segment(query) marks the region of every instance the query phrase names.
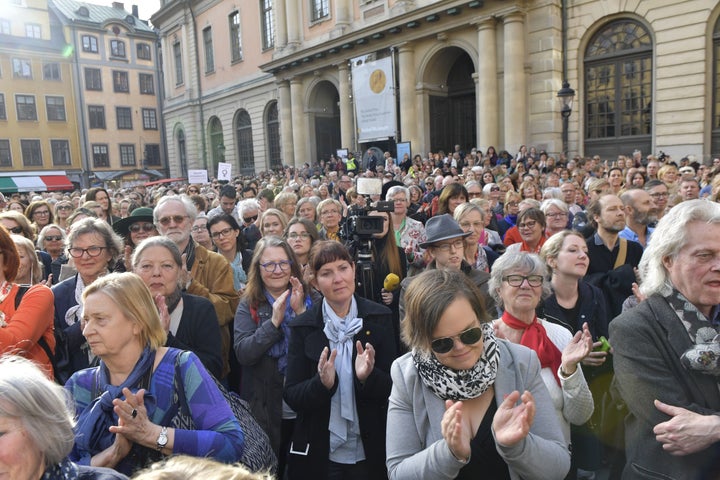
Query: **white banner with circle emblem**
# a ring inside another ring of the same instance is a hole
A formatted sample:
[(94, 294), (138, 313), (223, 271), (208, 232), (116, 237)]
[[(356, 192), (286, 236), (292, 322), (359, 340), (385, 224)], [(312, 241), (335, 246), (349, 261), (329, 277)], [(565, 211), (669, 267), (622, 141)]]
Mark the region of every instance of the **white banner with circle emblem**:
[(358, 131), (358, 142), (362, 143), (396, 136), (397, 127), (394, 76), (392, 65), (393, 57), (390, 56), (376, 60), (376, 53), (351, 59), (353, 96), (355, 108), (356, 124)]

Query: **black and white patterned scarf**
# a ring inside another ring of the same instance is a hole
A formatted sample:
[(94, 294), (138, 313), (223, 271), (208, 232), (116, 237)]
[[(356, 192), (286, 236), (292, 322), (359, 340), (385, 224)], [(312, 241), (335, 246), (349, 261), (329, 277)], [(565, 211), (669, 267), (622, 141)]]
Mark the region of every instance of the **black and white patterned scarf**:
[(443, 365), (432, 352), (425, 353), (415, 349), (412, 353), (412, 357), (419, 375), (423, 382), (435, 395), (444, 400), (450, 399), (455, 401), (472, 399), (478, 397), (494, 384), (498, 368), (499, 358), (497, 343), (491, 323), (483, 323), (481, 326), (483, 334), (483, 352), (477, 363), (472, 368), (465, 370), (456, 370)]
[(691, 341), (694, 345), (682, 354), (680, 360), (685, 369), (697, 371), (704, 374), (720, 377), (720, 333), (719, 328), (715, 326), (678, 290), (674, 289), (665, 299), (676, 314), (687, 331)]

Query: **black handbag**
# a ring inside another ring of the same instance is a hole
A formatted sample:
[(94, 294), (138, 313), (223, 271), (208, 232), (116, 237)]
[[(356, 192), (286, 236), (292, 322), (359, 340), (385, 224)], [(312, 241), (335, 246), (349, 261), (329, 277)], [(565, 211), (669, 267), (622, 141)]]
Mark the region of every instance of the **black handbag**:
[[(212, 377), (231, 409), (240, 424), (244, 437), (244, 449), (240, 461), (244, 466), (254, 472), (265, 472), (276, 473), (278, 464), (277, 458), (266, 433), (253, 417), (248, 404), (235, 393), (229, 391), (213, 377)], [(179, 406), (178, 411), (172, 419), (170, 426), (174, 428), (189, 430), (196, 430), (185, 395), (185, 391), (180, 382), (181, 375), (180, 370), (180, 357), (184, 352), (177, 355), (175, 363), (175, 373), (173, 383), (173, 402)]]

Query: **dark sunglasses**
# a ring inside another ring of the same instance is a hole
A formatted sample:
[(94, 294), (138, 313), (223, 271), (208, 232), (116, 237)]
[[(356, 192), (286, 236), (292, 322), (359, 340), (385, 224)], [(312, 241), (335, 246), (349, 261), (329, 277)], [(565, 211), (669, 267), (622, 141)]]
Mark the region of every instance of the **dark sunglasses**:
[(442, 354), (450, 352), (454, 346), (454, 338), (458, 338), (464, 345), (473, 345), (479, 341), (482, 337), (482, 328), (478, 326), (466, 330), (455, 336), (445, 337), (436, 339), (431, 342), (431, 348), (435, 353)]
[(8, 229), (11, 233), (18, 234), (22, 234), (23, 232), (23, 230), (21, 226), (18, 226)]
[(258, 215), (254, 215), (256, 216), (247, 217), (243, 217), (244, 222), (246, 223), (250, 223), (256, 221), (258, 217)]
[[(133, 223), (135, 224), (131, 224), (128, 228), (130, 232), (135, 233), (139, 233), (141, 230), (145, 232), (151, 232), (155, 230), (155, 225), (151, 223)], [(178, 223), (180, 222), (175, 222)]]
[(49, 236), (45, 236), (45, 240), (48, 241), (59, 241), (63, 239), (64, 238), (60, 235), (52, 236), (54, 235), (47, 235)]

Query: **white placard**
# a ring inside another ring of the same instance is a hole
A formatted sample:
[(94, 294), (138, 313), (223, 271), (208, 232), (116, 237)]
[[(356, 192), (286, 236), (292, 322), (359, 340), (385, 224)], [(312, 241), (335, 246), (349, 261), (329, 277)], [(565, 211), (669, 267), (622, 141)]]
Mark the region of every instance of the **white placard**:
[(230, 163), (220, 162), (218, 164), (218, 170), (217, 179), (223, 181), (231, 181), (231, 174), (232, 166)]
[(355, 104), (356, 122), (359, 135), (357, 140), (361, 143), (376, 139), (392, 137), (396, 136), (396, 124), (395, 93), (392, 63), (392, 56), (374, 61), (374, 56), (369, 55), (352, 59), (352, 77), (353, 99)]
[(188, 183), (193, 184), (204, 184), (208, 183), (208, 174), (207, 170), (201, 169), (188, 169)]

